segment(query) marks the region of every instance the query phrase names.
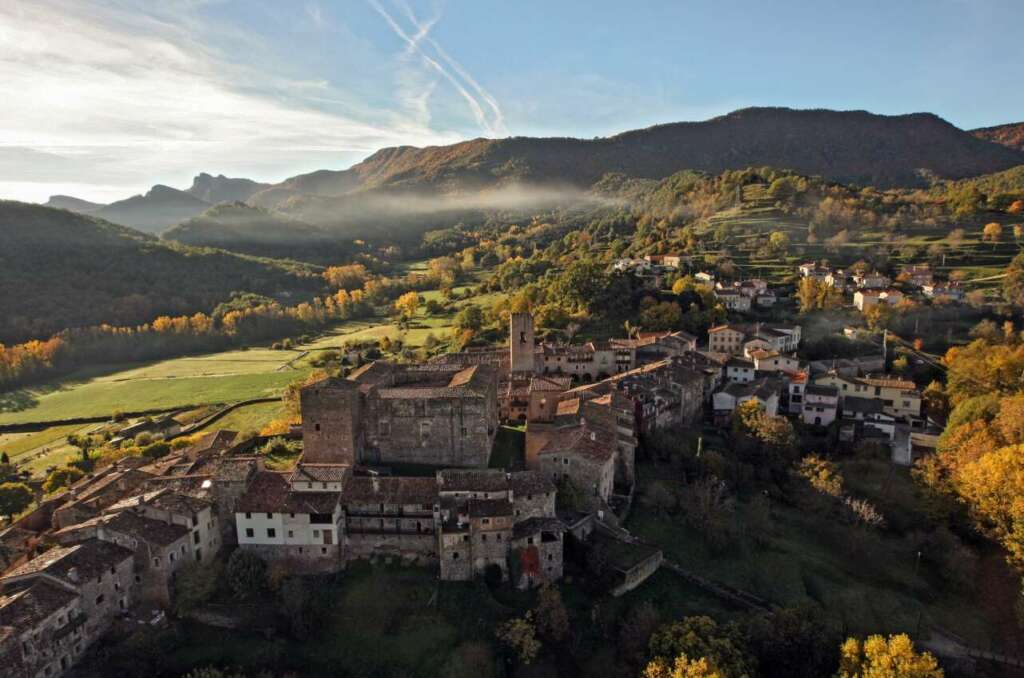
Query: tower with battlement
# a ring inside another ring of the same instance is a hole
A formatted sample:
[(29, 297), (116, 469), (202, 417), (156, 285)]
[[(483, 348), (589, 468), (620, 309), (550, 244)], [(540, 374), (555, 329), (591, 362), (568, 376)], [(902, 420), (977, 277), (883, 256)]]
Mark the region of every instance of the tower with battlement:
[(532, 314), (528, 312), (511, 313), (510, 320), (510, 349), (511, 369), (512, 375), (534, 373), (536, 368), (534, 330), (534, 323)]

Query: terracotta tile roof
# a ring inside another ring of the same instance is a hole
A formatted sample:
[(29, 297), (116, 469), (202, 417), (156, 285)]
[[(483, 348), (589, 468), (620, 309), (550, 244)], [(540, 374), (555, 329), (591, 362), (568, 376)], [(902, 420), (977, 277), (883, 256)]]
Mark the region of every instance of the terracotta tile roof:
[(84, 581), (98, 578), (112, 566), (119, 564), (133, 556), (133, 551), (117, 545), (96, 539), (89, 539), (78, 544), (67, 546), (57, 546), (5, 574), (3, 580), (41, 573), (45, 573), (75, 587), (78, 581)]
[(599, 431), (593, 426), (585, 424), (555, 429), (546, 443), (539, 452), (540, 455), (562, 454), (573, 454), (601, 462), (605, 462), (613, 458), (616, 450), (615, 439), (609, 440), (607, 434)]
[(563, 376), (536, 376), (530, 379), (529, 388), (530, 391), (541, 391), (546, 392), (553, 391), (557, 392), (567, 390), (571, 384), (571, 377)]
[(26, 586), (6, 590), (0, 597), (0, 625), (13, 627), (19, 632), (24, 631), (43, 621), (48, 617), (71, 603), (78, 598), (78, 594), (62, 586), (39, 577)]
[(560, 533), (566, 531), (567, 528), (563, 522), (557, 518), (549, 517), (533, 517), (515, 524), (513, 531), (513, 539), (522, 539), (536, 535), (542, 532), (555, 532)]
[(511, 473), (510, 483), (513, 491), (514, 498), (555, 492), (556, 488), (550, 479), (544, 474), (538, 471), (520, 471)]
[(447, 469), (436, 472), (438, 492), (499, 492), (509, 489), (509, 480), (505, 471), (498, 469)]
[(484, 518), (504, 516), (511, 516), (513, 512), (513, 503), (505, 499), (498, 499), (494, 500), (482, 499), (470, 499), (468, 502), (468, 513), (471, 518)]
[(350, 466), (341, 464), (327, 464), (299, 463), (296, 467), (291, 478), (292, 481), (298, 480), (302, 481), (304, 480), (322, 482), (343, 482), (350, 472)]
[(863, 383), (867, 385), (888, 388), (893, 388), (903, 390), (916, 390), (916, 384), (912, 381), (889, 377), (869, 376), (858, 379)]
[(403, 505), (421, 505), (434, 504), (438, 498), (438, 489), (436, 479), (432, 477), (384, 477), (351, 476), (345, 486), (343, 492), (343, 503), (347, 505), (351, 503)]
[(189, 529), (183, 525), (168, 523), (163, 521), (145, 517), (130, 510), (125, 510), (112, 515), (99, 516), (88, 521), (59, 530), (56, 535), (73, 534), (77, 531), (94, 527), (105, 527), (138, 540), (164, 547), (172, 544), (189, 534)]
[(284, 472), (263, 471), (256, 475), (245, 494), (238, 501), (235, 511), (241, 513), (297, 513), (310, 514), (315, 513), (328, 514), (333, 513), (341, 498), (341, 492), (315, 492), (293, 491), (289, 482), (290, 473)]

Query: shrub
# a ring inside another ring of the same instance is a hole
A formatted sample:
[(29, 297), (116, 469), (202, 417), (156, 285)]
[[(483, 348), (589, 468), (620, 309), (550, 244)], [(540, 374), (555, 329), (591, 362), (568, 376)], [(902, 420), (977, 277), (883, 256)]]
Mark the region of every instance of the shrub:
[(244, 549), (240, 548), (234, 551), (229, 559), (227, 566), (227, 581), (235, 595), (240, 598), (246, 598), (264, 589), (267, 583), (267, 565), (258, 555)]

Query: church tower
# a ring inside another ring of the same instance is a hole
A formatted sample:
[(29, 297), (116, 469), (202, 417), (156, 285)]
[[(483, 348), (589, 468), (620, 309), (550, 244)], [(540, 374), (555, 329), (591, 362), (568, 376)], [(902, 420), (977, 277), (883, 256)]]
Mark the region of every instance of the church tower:
[(511, 370), (512, 374), (535, 373), (535, 365), (534, 323), (532, 314), (528, 312), (511, 313), (510, 320), (510, 344)]

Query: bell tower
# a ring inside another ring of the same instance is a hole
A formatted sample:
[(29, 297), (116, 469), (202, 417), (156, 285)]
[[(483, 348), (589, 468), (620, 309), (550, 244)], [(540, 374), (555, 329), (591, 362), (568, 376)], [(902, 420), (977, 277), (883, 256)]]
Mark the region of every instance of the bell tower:
[(514, 374), (535, 373), (535, 365), (534, 323), (532, 314), (528, 312), (511, 313), (510, 320), (510, 346), (511, 372)]

